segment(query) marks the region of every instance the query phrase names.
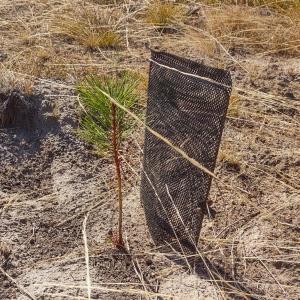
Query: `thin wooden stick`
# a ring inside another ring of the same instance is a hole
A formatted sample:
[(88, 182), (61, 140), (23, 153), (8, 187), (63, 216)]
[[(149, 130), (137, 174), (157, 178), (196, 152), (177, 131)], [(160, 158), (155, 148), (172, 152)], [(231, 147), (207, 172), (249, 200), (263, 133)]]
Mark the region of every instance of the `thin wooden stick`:
[(86, 275), (87, 291), (88, 299), (91, 300), (91, 281), (90, 277), (89, 260), (89, 255), (87, 238), (86, 229), (86, 225), (88, 217), (88, 214), (87, 214), (84, 219), (83, 224), (83, 229), (82, 229), (84, 245), (85, 254), (86, 270)]

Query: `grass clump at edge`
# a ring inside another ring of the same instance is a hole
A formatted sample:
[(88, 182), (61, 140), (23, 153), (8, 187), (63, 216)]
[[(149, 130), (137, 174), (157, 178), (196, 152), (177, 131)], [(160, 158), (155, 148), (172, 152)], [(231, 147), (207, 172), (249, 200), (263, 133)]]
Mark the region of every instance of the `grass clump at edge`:
[(267, 6), (271, 8), (283, 10), (294, 9), (300, 9), (300, 2), (297, 0), (245, 0), (205, 0), (204, 2), (208, 4), (214, 4), (212, 5), (218, 4), (216, 5), (225, 4), (243, 5), (252, 6)]
[(254, 53), (263, 55), (270, 54), (276, 54), (285, 56), (296, 57), (300, 55), (300, 46), (299, 42), (300, 34), (300, 19), (294, 19), (287, 16), (275, 13), (268, 15), (262, 15), (259, 9), (255, 8), (238, 6), (231, 6), (230, 9), (223, 7), (215, 9), (207, 9), (206, 12), (207, 17), (206, 26), (209, 32), (214, 36), (225, 46), (229, 49), (243, 49), (250, 53)]

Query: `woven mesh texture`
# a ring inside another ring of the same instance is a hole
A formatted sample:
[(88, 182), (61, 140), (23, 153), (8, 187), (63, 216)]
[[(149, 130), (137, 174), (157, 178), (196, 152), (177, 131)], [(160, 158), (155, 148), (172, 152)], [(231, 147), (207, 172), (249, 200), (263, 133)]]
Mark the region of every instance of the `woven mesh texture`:
[[(166, 53), (152, 51), (151, 55), (146, 122), (148, 126), (162, 135), (210, 170), (214, 170), (229, 101), (231, 89), (231, 78), (228, 72), (210, 67)], [(155, 243), (160, 246), (166, 245), (179, 251), (194, 250), (199, 238), (204, 211), (211, 183), (211, 177), (194, 166), (164, 142), (146, 130), (145, 134), (144, 161), (141, 188), (141, 198), (150, 232)]]

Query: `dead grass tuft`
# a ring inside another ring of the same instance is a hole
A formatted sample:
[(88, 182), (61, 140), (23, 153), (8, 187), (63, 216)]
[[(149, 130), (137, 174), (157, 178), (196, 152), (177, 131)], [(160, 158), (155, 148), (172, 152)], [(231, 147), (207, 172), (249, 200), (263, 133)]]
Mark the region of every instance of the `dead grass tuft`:
[(230, 149), (225, 149), (221, 150), (218, 156), (218, 161), (222, 162), (223, 166), (227, 171), (234, 172), (240, 172), (241, 168), (241, 163), (238, 159), (237, 155), (235, 155), (228, 150)]
[(260, 9), (248, 7), (236, 6), (229, 6), (231, 7), (210, 8), (206, 10), (207, 21), (206, 24), (208, 31), (220, 41), (225, 46), (232, 52), (244, 53), (245, 51), (248, 53), (271, 54), (277, 54), (297, 57), (300, 53), (300, 20), (291, 18), (277, 13), (263, 13)]
[(175, 26), (179, 23), (183, 21), (185, 16), (185, 13), (181, 6), (177, 4), (170, 2), (165, 2), (158, 0), (154, 0), (149, 6), (147, 10), (146, 17), (146, 19), (147, 23), (151, 24), (160, 28), (166, 28)]
[(108, 9), (102, 9), (101, 11), (86, 9), (77, 16), (73, 17), (64, 16), (62, 20), (54, 23), (54, 31), (75, 41), (84, 46), (89, 50), (97, 50), (98, 48), (105, 49), (117, 49), (121, 47), (122, 43), (122, 38), (118, 31), (117, 26), (118, 15)]
[(108, 49), (116, 49), (120, 47), (121, 43), (121, 39), (118, 33), (112, 30), (102, 29), (96, 29), (92, 27), (88, 23), (81, 21), (77, 21), (73, 19), (65, 19), (58, 25), (61, 29), (61, 33), (83, 45), (90, 50), (96, 50), (97, 48)]
[(228, 116), (233, 117), (238, 117), (240, 114), (241, 99), (237, 92), (233, 92), (231, 96), (229, 101), (229, 105), (227, 113)]
[(237, 5), (256, 6), (267, 7), (283, 11), (286, 11), (292, 9), (300, 9), (300, 2), (297, 0), (283, 0), (285, 1), (279, 0), (206, 0), (205, 3), (210, 4), (219, 4), (217, 5), (224, 4), (233, 4)]

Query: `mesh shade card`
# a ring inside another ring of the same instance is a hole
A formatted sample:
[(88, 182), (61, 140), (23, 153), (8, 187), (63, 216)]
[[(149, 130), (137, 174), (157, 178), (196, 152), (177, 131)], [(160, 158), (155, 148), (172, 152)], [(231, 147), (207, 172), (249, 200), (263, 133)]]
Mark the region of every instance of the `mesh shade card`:
[[(229, 72), (214, 68), (166, 53), (151, 51), (147, 109), (146, 122), (148, 126), (159, 133), (211, 171), (214, 169), (226, 116), (232, 84)], [(169, 146), (146, 129), (145, 134), (144, 156), (141, 189), (141, 199), (144, 209), (150, 233), (156, 245), (182, 252), (190, 251), (194, 252), (199, 238), (206, 203), (211, 183), (211, 176), (195, 167)]]

